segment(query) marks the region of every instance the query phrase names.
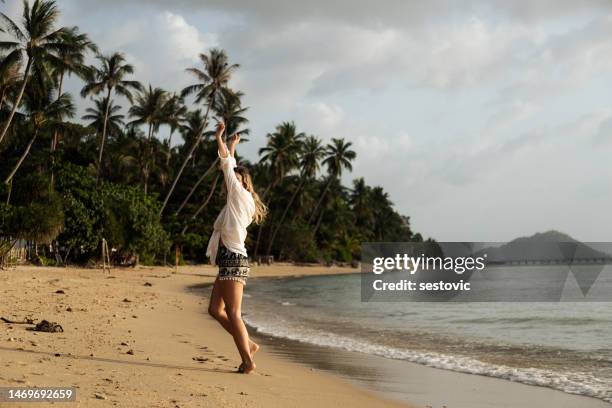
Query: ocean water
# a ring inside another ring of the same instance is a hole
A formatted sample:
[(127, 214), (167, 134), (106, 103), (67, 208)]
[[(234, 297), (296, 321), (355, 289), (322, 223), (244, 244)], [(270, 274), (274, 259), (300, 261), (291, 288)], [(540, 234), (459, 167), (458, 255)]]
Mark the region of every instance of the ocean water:
[(339, 275), (280, 279), (250, 280), (245, 297), (246, 322), (260, 333), (316, 345), (332, 347), (394, 359), (403, 360), (452, 371), (490, 376), (596, 398), (612, 403), (612, 302), (521, 303), (517, 302), (434, 303), (428, 302), (361, 302), (360, 275)]

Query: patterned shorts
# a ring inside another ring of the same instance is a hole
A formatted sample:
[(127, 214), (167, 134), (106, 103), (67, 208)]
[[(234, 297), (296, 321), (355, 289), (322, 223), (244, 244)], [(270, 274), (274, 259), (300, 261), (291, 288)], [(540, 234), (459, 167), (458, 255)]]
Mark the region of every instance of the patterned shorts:
[(220, 244), (216, 258), (216, 262), (219, 268), (218, 279), (221, 280), (233, 280), (238, 281), (245, 285), (248, 277), (250, 269), (248, 259), (246, 256), (231, 251), (224, 246)]

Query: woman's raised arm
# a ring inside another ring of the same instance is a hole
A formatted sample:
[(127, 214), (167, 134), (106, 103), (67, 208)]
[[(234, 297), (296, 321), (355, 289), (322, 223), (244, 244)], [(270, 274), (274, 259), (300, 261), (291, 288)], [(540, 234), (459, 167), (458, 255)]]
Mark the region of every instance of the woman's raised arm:
[(239, 140), (239, 136), (233, 135), (230, 142), (230, 147), (229, 151), (222, 137), (225, 129), (225, 125), (223, 122), (219, 122), (217, 126), (216, 137), (221, 165), (221, 169), (223, 172), (228, 194), (232, 194), (241, 184), (236, 175), (234, 169), (236, 166), (236, 161), (234, 157), (235, 145)]
[(218, 151), (221, 158), (227, 158), (229, 153), (222, 136), (224, 132), (225, 128), (225, 126), (224, 122), (220, 121), (219, 121), (217, 125), (216, 133), (215, 136), (217, 141), (218, 147)]

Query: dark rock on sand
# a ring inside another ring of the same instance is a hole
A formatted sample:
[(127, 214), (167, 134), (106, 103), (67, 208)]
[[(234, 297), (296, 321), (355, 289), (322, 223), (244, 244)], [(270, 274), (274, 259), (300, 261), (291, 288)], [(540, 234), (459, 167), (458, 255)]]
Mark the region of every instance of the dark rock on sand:
[(34, 329), (35, 331), (46, 332), (51, 333), (64, 332), (63, 327), (55, 322), (50, 322), (46, 320), (42, 320), (41, 322), (36, 325)]

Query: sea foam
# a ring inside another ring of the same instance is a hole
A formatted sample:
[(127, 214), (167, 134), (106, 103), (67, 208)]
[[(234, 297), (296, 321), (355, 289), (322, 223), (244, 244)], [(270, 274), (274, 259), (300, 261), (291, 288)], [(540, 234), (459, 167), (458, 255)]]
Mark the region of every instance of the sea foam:
[(259, 332), (265, 334), (320, 346), (338, 348), (354, 352), (360, 352), (387, 358), (407, 361), (435, 368), (449, 370), (464, 373), (488, 376), (538, 386), (547, 387), (569, 393), (597, 398), (612, 403), (612, 388), (610, 383), (601, 380), (588, 373), (580, 372), (554, 372), (549, 370), (533, 368), (519, 368), (502, 365), (496, 365), (480, 361), (471, 357), (449, 355), (435, 352), (416, 351), (380, 345), (366, 340), (304, 327), (293, 327), (281, 320), (271, 321), (259, 321), (255, 319), (245, 317), (245, 321)]

